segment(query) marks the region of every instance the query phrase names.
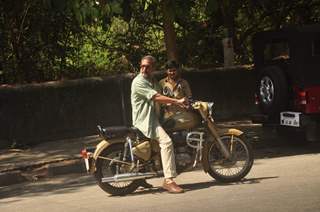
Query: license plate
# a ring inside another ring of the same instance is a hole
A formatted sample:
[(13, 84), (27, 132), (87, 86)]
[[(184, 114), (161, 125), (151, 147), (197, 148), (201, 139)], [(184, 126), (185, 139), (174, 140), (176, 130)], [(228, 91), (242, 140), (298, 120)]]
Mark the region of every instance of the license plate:
[(302, 113), (296, 112), (281, 112), (280, 115), (280, 125), (287, 126), (296, 127), (300, 127), (300, 114)]

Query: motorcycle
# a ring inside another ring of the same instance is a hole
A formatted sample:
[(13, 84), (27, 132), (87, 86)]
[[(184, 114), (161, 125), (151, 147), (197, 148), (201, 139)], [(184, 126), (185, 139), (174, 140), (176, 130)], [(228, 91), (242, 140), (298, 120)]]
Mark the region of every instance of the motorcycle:
[[(212, 118), (213, 103), (198, 101), (189, 101), (192, 111), (176, 113), (166, 118), (163, 122), (162, 126), (171, 138), (173, 142), (175, 154), (176, 168), (178, 173), (197, 167), (197, 163), (201, 163), (203, 170), (217, 181), (227, 183), (239, 181), (247, 175), (252, 167), (254, 159), (251, 145), (244, 138), (244, 133), (237, 129), (219, 129)], [(112, 195), (125, 195), (134, 192), (143, 182), (146, 179), (163, 176), (159, 144), (155, 141), (147, 138), (136, 128), (132, 127), (111, 127), (103, 128), (98, 125), (99, 134), (103, 140), (94, 148), (86, 148), (81, 151), (88, 172), (95, 175), (98, 185), (106, 192)]]

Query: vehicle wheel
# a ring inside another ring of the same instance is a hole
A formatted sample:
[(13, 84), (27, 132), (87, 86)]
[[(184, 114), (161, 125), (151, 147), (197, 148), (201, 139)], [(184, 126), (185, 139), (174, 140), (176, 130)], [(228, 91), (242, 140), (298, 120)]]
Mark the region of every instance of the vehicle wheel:
[(259, 78), (257, 88), (258, 97), (260, 104), (261, 110), (263, 113), (271, 116), (276, 115), (281, 111), (284, 110), (287, 105), (288, 101), (288, 83), (283, 71), (279, 68), (275, 66), (271, 66), (265, 68), (262, 72)]
[(251, 145), (249, 143), (237, 136), (231, 135), (221, 136), (222, 143), (223, 142), (229, 150), (232, 156), (230, 160), (226, 159), (225, 158), (215, 143), (213, 143), (209, 146), (208, 155), (208, 162), (209, 168), (208, 172), (212, 177), (218, 181), (223, 182), (234, 182), (239, 181), (248, 174), (252, 167), (253, 163), (253, 153)]
[[(127, 173), (130, 167), (130, 165), (123, 164), (97, 157), (96, 168), (95, 176), (97, 180), (99, 187), (109, 194), (116, 195), (125, 195), (134, 192), (139, 186), (139, 180), (121, 182), (105, 183), (102, 182), (102, 178), (109, 177), (113, 177), (116, 173), (120, 174), (123, 173)], [(101, 152), (100, 156), (108, 158), (116, 159), (121, 161), (123, 156), (124, 144), (113, 144)]]

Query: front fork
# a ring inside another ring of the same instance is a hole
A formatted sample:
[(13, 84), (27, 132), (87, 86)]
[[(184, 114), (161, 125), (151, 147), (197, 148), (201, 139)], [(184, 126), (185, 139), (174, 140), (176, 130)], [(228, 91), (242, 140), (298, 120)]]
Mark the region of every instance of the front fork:
[(230, 152), (221, 139), (213, 123), (209, 120), (208, 119), (207, 124), (208, 128), (210, 131), (215, 140), (216, 140), (219, 147), (224, 157), (229, 160), (231, 159), (231, 154)]
[(214, 138), (216, 140), (219, 147), (224, 157), (229, 160), (231, 159), (231, 154), (229, 150), (226, 147), (222, 141), (217, 130), (216, 129), (215, 124), (214, 126), (213, 120), (210, 114), (206, 113), (203, 109), (202, 111), (201, 105), (198, 109), (198, 110), (200, 113), (200, 114), (205, 121), (209, 130)]

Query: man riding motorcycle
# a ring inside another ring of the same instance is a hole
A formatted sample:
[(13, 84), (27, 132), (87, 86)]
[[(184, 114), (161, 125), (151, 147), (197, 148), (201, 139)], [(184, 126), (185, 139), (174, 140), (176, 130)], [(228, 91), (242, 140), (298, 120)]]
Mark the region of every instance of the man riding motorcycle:
[(160, 94), (160, 88), (157, 82), (152, 78), (152, 72), (154, 71), (156, 59), (149, 55), (141, 58), (140, 73), (133, 79), (131, 87), (131, 96), (132, 114), (133, 126), (137, 128), (148, 138), (157, 140), (159, 143), (164, 176), (163, 188), (172, 193), (181, 193), (185, 191), (181, 187), (177, 185), (173, 179), (177, 176), (173, 146), (171, 138), (169, 137), (160, 124), (157, 109), (157, 103), (166, 104), (171, 104), (183, 107), (187, 104), (186, 98), (175, 99)]
[[(146, 179), (157, 177), (164, 173), (163, 188), (172, 193), (181, 193), (185, 191), (175, 183), (173, 179), (177, 174), (197, 167), (198, 162), (202, 164), (203, 171), (219, 182), (238, 182), (248, 174), (254, 162), (253, 153), (250, 143), (244, 139), (243, 132), (236, 129), (219, 129), (212, 118), (212, 105), (207, 102), (172, 98), (160, 94), (160, 88), (157, 82), (152, 78), (155, 63), (155, 59), (151, 56), (144, 56), (141, 61), (140, 72), (132, 82), (131, 95), (133, 127), (119, 126), (108, 127), (104, 128), (98, 125), (99, 136), (103, 139), (93, 148), (87, 148), (81, 151), (82, 156), (85, 162), (87, 171), (95, 175), (99, 187), (111, 195), (124, 195), (132, 193), (140, 186), (145, 187)], [(175, 105), (183, 107), (188, 104), (189, 110), (179, 111), (166, 119), (159, 121), (157, 110), (158, 103)], [(184, 114), (188, 113), (194, 115), (187, 118)], [(160, 157), (163, 163), (161, 168)]]

